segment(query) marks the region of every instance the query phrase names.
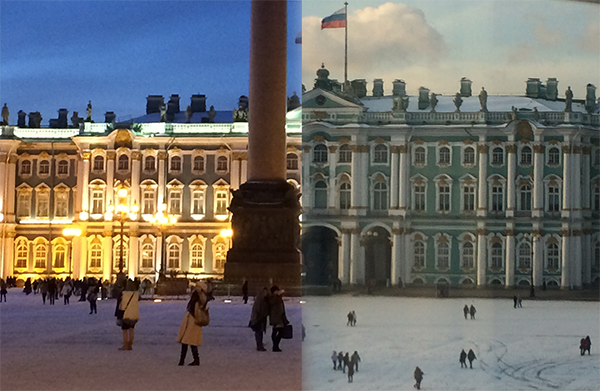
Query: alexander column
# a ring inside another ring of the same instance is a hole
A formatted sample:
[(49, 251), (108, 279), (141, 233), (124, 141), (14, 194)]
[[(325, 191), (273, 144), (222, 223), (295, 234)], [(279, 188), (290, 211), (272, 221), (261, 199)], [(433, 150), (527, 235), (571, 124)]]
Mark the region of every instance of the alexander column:
[(234, 191), (230, 209), (232, 213), (233, 245), (228, 253), (225, 268), (225, 282), (240, 285), (245, 278), (253, 289), (274, 284), (287, 290), (301, 287), (301, 276), (300, 253), (298, 248), (300, 235), (299, 216), (301, 212), (298, 191), (286, 181), (286, 124), (287, 20), (287, 1), (252, 0), (251, 11), (250, 85), (249, 94), (248, 181), (240, 186), (240, 190)]

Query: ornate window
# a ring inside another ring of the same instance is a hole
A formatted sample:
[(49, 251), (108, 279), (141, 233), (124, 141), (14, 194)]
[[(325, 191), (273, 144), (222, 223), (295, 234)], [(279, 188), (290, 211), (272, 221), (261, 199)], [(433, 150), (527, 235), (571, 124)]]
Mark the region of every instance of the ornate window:
[(373, 163), (387, 163), (388, 161), (388, 149), (386, 145), (382, 144), (379, 144), (374, 147), (374, 150)]
[(519, 245), (518, 252), (518, 268), (521, 269), (529, 269), (531, 266), (531, 247), (529, 243), (525, 242), (524, 242)]
[(414, 153), (414, 165), (417, 166), (424, 166), (426, 163), (426, 149), (423, 147), (416, 147)]
[(38, 171), (38, 175), (41, 176), (46, 176), (50, 175), (50, 164), (49, 160), (41, 160), (39, 163)]
[(54, 258), (54, 268), (60, 269), (65, 267), (66, 255), (66, 246), (63, 244), (57, 244), (54, 248), (53, 252)]
[(91, 245), (90, 252), (90, 268), (98, 269), (101, 268), (102, 264), (102, 247), (100, 243), (96, 242)]
[(220, 220), (225, 220), (229, 213), (227, 208), (229, 200), (229, 188), (225, 181), (221, 181), (212, 186), (215, 190), (214, 213), (216, 218)]
[(194, 190), (192, 193), (192, 214), (203, 215), (204, 215), (204, 190)]
[(451, 155), (450, 148), (445, 146), (439, 148), (438, 153), (438, 165), (443, 166), (447, 166), (451, 164)]
[(55, 191), (54, 196), (55, 201), (54, 218), (64, 218), (68, 217), (69, 193), (66, 191)]
[(215, 245), (214, 262), (214, 268), (218, 271), (222, 271), (224, 268), (227, 252), (227, 247), (225, 243), (218, 243)]
[(346, 210), (351, 208), (351, 185), (347, 179), (346, 177), (345, 180), (341, 183), (339, 192), (340, 198), (340, 209)]
[(152, 269), (154, 264), (154, 247), (153, 243), (149, 242), (143, 244), (141, 250), (141, 268), (148, 269)]
[(532, 150), (529, 146), (525, 146), (521, 148), (519, 164), (522, 166), (530, 166), (532, 163)]
[(91, 214), (98, 214), (100, 215), (104, 213), (104, 189), (94, 189), (92, 190), (91, 191)]
[(35, 215), (39, 218), (49, 218), (49, 212), (50, 194), (49, 190), (45, 189), (36, 189), (36, 211)]
[(445, 269), (449, 268), (450, 250), (450, 245), (446, 242), (437, 242), (436, 260), (437, 268), (441, 269)]
[(560, 190), (558, 184), (549, 184), (547, 188), (548, 196), (547, 211), (552, 212), (559, 212), (561, 203), (560, 202)]
[(122, 237), (119, 235), (113, 238), (113, 270), (119, 270), (119, 266), (121, 255), (121, 246), (122, 244), (123, 265), (123, 269), (126, 270), (127, 268), (129, 256), (129, 239), (126, 235)]
[(287, 153), (286, 158), (286, 166), (287, 170), (298, 170), (298, 156), (294, 153)]
[(555, 243), (551, 243), (547, 245), (546, 250), (547, 269), (550, 270), (558, 270), (560, 262), (559, 249), (558, 245)]
[(451, 179), (445, 175), (439, 176), (435, 178), (437, 189), (437, 194), (436, 211), (443, 213), (449, 212), (451, 209)]
[(558, 147), (551, 147), (548, 149), (547, 158), (547, 165), (550, 166), (558, 166), (560, 163), (560, 151)]
[(125, 154), (121, 154), (118, 159), (118, 171), (128, 171), (129, 169), (129, 157)]
[(44, 241), (43, 243), (39, 243), (35, 245), (34, 250), (34, 267), (37, 269), (46, 269), (47, 259), (47, 245)]
[(463, 268), (469, 268), (469, 269), (474, 267), (474, 248), (473, 243), (469, 242), (465, 242), (462, 247), (462, 254), (461, 264)]
[(415, 268), (424, 268), (425, 266), (425, 245), (423, 241), (415, 241), (413, 245), (413, 255), (414, 259), (413, 266)]
[(327, 193), (328, 195), (327, 183), (323, 180), (318, 180), (315, 184), (315, 189), (314, 208), (325, 209), (327, 208)]
[(24, 177), (30, 176), (31, 174), (31, 161), (29, 160), (22, 160), (20, 164), (20, 175)]
[(155, 207), (156, 203), (155, 194), (156, 192), (154, 188), (151, 187), (143, 189), (142, 195), (142, 214), (150, 215), (155, 213)]
[(199, 173), (206, 171), (205, 170), (205, 160), (203, 156), (195, 156), (193, 160), (193, 171)]
[(23, 238), (17, 239), (15, 254), (15, 267), (21, 269), (27, 268), (28, 261), (29, 257), (29, 246), (27, 240)]
[(313, 153), (313, 162), (316, 163), (326, 163), (328, 160), (328, 151), (326, 145), (322, 144), (318, 144), (314, 146)]
[(475, 209), (475, 185), (471, 184), (463, 184), (462, 189), (462, 210), (464, 211), (473, 212)]
[(465, 147), (463, 151), (463, 165), (466, 166), (471, 166), (475, 164), (475, 151), (473, 147)]
[(426, 202), (427, 182), (427, 178), (420, 175), (416, 176), (411, 178), (412, 185), (412, 189), (411, 206), (412, 210), (419, 212), (426, 212)]
[(504, 164), (504, 152), (503, 148), (500, 147), (496, 147), (492, 149), (492, 160), (491, 164), (495, 166), (500, 166)]
[(501, 269), (503, 264), (503, 251), (502, 244), (498, 242), (491, 244), (491, 260), (490, 264), (492, 269)]
[(195, 269), (199, 269), (203, 267), (204, 251), (204, 249), (202, 243), (194, 243), (191, 248), (190, 251), (190, 268)]
[(154, 172), (156, 169), (156, 158), (153, 156), (147, 156), (144, 161), (144, 171), (150, 173)]
[(57, 165), (57, 175), (62, 176), (68, 176), (69, 172), (69, 161), (67, 160), (60, 160)]
[(526, 184), (520, 186), (519, 191), (519, 210), (522, 211), (530, 211), (532, 207), (532, 190), (530, 185)]
[(340, 146), (339, 151), (339, 163), (351, 163), (352, 161), (352, 152), (350, 147), (348, 144), (344, 144)]
[(31, 189), (22, 188), (17, 190), (18, 192), (17, 216), (17, 217), (22, 218), (26, 218), (31, 216), (31, 198), (32, 194)]
[(169, 212), (172, 214), (181, 214), (182, 212), (181, 206), (182, 204), (182, 193), (181, 189), (177, 188), (178, 189), (170, 189), (169, 192)]
[(169, 171), (175, 173), (180, 173), (182, 168), (182, 160), (180, 156), (172, 156), (170, 160), (170, 167)]
[(227, 157), (223, 156), (218, 156), (220, 157), (217, 157), (216, 171), (219, 172), (227, 172), (228, 170), (228, 161)]
[(180, 269), (180, 261), (181, 247), (179, 243), (170, 243), (167, 247), (167, 269)]
[(495, 213), (504, 212), (504, 187), (506, 182), (505, 178), (498, 175), (492, 175), (488, 180), (490, 202), (489, 205), (489, 210)]
[(98, 172), (103, 172), (104, 170), (104, 157), (100, 155), (98, 155), (94, 157), (93, 164), (93, 171)]
[(373, 210), (383, 211), (388, 209), (388, 191), (387, 184), (382, 180), (376, 180), (373, 186)]

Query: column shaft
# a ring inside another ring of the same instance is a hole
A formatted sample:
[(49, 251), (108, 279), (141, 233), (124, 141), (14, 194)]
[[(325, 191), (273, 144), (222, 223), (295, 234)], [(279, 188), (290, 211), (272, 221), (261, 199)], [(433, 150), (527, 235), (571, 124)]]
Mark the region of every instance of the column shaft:
[[(139, 206), (141, 212), (143, 209), (141, 204), (140, 206), (140, 165), (141, 153), (138, 151), (133, 151), (132, 156), (132, 162), (131, 185), (131, 206), (136, 202)], [(163, 189), (164, 192), (164, 183), (162, 187), (159, 182), (158, 190)], [(163, 202), (160, 198), (158, 202)], [(164, 165), (164, 159), (163, 162)]]
[(303, 146), (302, 163), (302, 199), (303, 209), (306, 213), (313, 205), (311, 186), (312, 181), (310, 175), (311, 151), (310, 146)]
[(506, 185), (507, 193), (507, 200), (506, 217), (513, 217), (514, 215), (516, 200), (515, 182), (516, 178), (516, 145), (508, 145), (507, 148), (508, 153), (507, 162), (507, 187)]
[(390, 193), (390, 209), (398, 209), (399, 203), (399, 155), (398, 146), (393, 146), (390, 148), (391, 154)]
[(571, 166), (572, 164), (571, 159), (570, 146), (563, 146), (563, 198), (562, 207), (563, 211), (567, 213), (567, 216), (563, 213), (563, 217), (569, 217), (568, 216), (570, 215), (572, 191), (572, 172)]
[(128, 268), (128, 274), (129, 278), (134, 278), (138, 275), (139, 267), (139, 239), (136, 233), (135, 237), (130, 231), (129, 241)]
[(581, 194), (582, 210), (590, 210), (590, 153), (589, 148), (585, 148), (582, 155), (581, 160), (581, 171), (582, 179)]
[(399, 209), (405, 211), (408, 209), (408, 205), (409, 173), (409, 162), (407, 150), (407, 146), (403, 144), (400, 148), (400, 154), (399, 158), (400, 162), (399, 175), (400, 175), (399, 182), (400, 189), (399, 198)]
[(329, 149), (328, 161), (329, 163), (329, 181), (328, 186), (330, 191), (328, 193), (328, 208), (333, 209), (337, 208), (336, 202), (338, 191), (336, 185), (336, 160), (337, 155), (335, 146), (330, 146)]
[(506, 243), (505, 280), (505, 288), (512, 288), (515, 284), (515, 239), (514, 234), (506, 236)]
[(157, 205), (157, 209), (160, 204), (164, 203), (164, 196), (166, 181), (165, 179), (166, 175), (166, 152), (162, 151), (159, 151), (158, 156), (159, 160), (158, 171), (158, 184)]
[[(103, 256), (102, 267), (103, 275), (102, 279), (111, 281), (114, 260), (113, 257), (113, 241), (111, 236), (107, 236), (105, 235), (102, 239)], [(127, 267), (127, 263), (125, 258), (124, 261), (124, 269), (128, 268)]]
[(346, 230), (342, 230), (341, 245), (339, 250), (338, 263), (338, 278), (341, 280), (343, 284), (348, 284), (350, 281), (350, 272), (351, 250), (351, 235), (350, 231)]
[(361, 245), (360, 240), (360, 232), (353, 232), (351, 235), (351, 248), (350, 279), (350, 284), (364, 284), (364, 249)]
[(571, 238), (568, 234), (563, 232), (562, 242), (561, 263), (561, 288), (568, 288), (571, 284), (571, 273), (570, 269), (571, 265), (570, 258), (571, 260), (571, 253), (572, 249)]
[(573, 243), (573, 255), (572, 259), (573, 267), (573, 272), (574, 274), (572, 279), (574, 287), (581, 287), (582, 285), (582, 239), (580, 231), (576, 231), (572, 237)]
[(82, 211), (88, 213), (90, 212), (89, 201), (89, 181), (90, 165), (90, 161), (91, 153), (86, 151), (82, 153), (83, 162), (81, 186), (77, 185), (81, 192), (82, 206)]
[(539, 217), (543, 216), (544, 201), (543, 192), (543, 181), (544, 155), (544, 147), (541, 145), (534, 145), (534, 171), (533, 200), (533, 204), (532, 217)]
[(478, 234), (477, 257), (477, 286), (481, 287), (486, 285), (486, 270), (487, 262), (486, 255), (487, 251), (486, 242), (486, 238), (485, 233), (479, 232)]
[[(391, 285), (398, 285), (401, 277), (402, 279), (402, 251), (404, 246), (403, 236), (399, 230), (394, 230), (392, 235), (391, 264)], [(402, 282), (404, 283), (404, 279)]]
[(106, 205), (114, 204), (114, 184), (115, 162), (115, 151), (107, 151), (107, 175), (106, 198)]
[[(478, 186), (478, 205), (477, 216), (487, 216), (487, 165), (488, 160), (487, 155), (488, 146), (483, 144), (478, 147), (479, 153), (479, 157)], [(485, 139), (481, 142), (485, 143)]]
[(534, 245), (533, 252), (534, 250), (533, 265), (533, 285), (537, 287), (542, 285), (543, 266), (544, 252), (543, 243), (541, 239), (539, 239), (534, 241)]

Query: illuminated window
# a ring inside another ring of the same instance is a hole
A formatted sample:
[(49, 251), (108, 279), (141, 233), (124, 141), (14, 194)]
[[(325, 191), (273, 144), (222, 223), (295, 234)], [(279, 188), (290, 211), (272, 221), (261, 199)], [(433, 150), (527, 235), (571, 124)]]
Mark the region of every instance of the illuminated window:
[(146, 269), (150, 269), (153, 268), (154, 258), (154, 247), (152, 243), (145, 243), (142, 247), (141, 267)]
[(226, 260), (227, 249), (226, 245), (222, 243), (218, 243), (215, 247), (215, 249), (214, 266), (216, 270), (220, 270), (224, 269), (224, 265)]
[(18, 195), (17, 216), (20, 218), (31, 217), (31, 191), (19, 191)]
[(57, 268), (64, 268), (65, 266), (66, 254), (66, 246), (63, 244), (59, 244), (54, 247), (54, 267)]
[(47, 247), (46, 243), (40, 243), (34, 246), (34, 267), (37, 269), (46, 269), (47, 255)]
[(194, 190), (192, 194), (192, 214), (196, 214), (203, 215), (204, 213), (204, 191), (202, 190)]
[(228, 213), (227, 208), (227, 191), (225, 190), (218, 190), (215, 195), (216, 200), (215, 205), (215, 214), (218, 215), (225, 215)]
[(182, 194), (181, 190), (177, 189), (175, 189), (169, 191), (169, 212), (172, 214), (181, 214), (181, 208)]
[(62, 191), (58, 191), (54, 193), (55, 203), (55, 209), (54, 216), (57, 218), (64, 218), (68, 216), (68, 209), (69, 193)]
[(179, 269), (180, 267), (180, 258), (181, 248), (179, 244), (177, 243), (172, 243), (168, 245), (167, 258), (167, 267), (170, 269)]
[(114, 264), (113, 266), (114, 270), (119, 270), (119, 266), (121, 255), (121, 244), (122, 246), (123, 262), (123, 266), (124, 270), (127, 269), (128, 259), (129, 242), (127, 237), (122, 237), (118, 235), (113, 242), (113, 256)]
[(102, 264), (102, 247), (100, 243), (94, 243), (91, 245), (90, 252), (90, 268), (100, 268)]
[(21, 239), (17, 242), (15, 254), (16, 255), (15, 264), (15, 268), (26, 268), (29, 256), (29, 247), (27, 241), (23, 239)]
[(154, 214), (155, 212), (155, 191), (152, 187), (148, 189), (144, 189), (143, 192), (143, 205), (142, 214)]
[(91, 206), (92, 204), (91, 213), (94, 214), (103, 214), (104, 212), (104, 190), (102, 189), (95, 189), (91, 191)]
[(193, 268), (202, 268), (203, 266), (203, 262), (204, 250), (202, 244), (198, 243), (197, 243), (192, 246), (191, 250), (191, 260), (190, 267)]
[(41, 192), (36, 192), (36, 217), (43, 218), (49, 218), (49, 207), (50, 193), (47, 191), (43, 191)]

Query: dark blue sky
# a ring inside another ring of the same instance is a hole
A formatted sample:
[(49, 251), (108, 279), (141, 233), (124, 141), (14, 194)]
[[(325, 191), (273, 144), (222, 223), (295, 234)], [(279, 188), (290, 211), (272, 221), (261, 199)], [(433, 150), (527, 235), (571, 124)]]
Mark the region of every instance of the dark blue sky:
[[(197, 0), (187, 1), (19, 1), (1, 0), (0, 5), (0, 104), (7, 103), (10, 110), (10, 124), (16, 124), (18, 111), (40, 111), (43, 117), (42, 126), (47, 127), (49, 119), (58, 117), (58, 108), (69, 109), (69, 119), (75, 110), (83, 118), (88, 100), (92, 100), (94, 121), (103, 121), (105, 111), (114, 111), (119, 119), (144, 115), (147, 95), (163, 95), (167, 101), (171, 94), (179, 94), (183, 111), (190, 103), (190, 95), (199, 93), (207, 95), (207, 106), (214, 105), (216, 110), (230, 110), (237, 107), (239, 95), (248, 95), (249, 75), (250, 0), (234, 1)], [(294, 91), (301, 96), (301, 45), (294, 44), (294, 38), (301, 28), (301, 1), (290, 0), (288, 4), (288, 96)]]

